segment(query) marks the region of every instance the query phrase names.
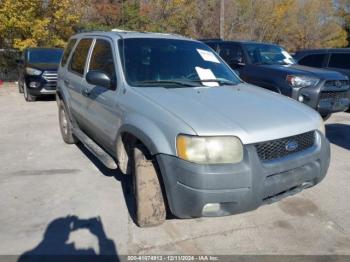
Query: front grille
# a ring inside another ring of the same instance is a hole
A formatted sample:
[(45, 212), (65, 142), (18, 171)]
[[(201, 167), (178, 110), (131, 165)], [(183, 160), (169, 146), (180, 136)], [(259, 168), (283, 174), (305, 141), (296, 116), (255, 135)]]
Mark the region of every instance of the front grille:
[(337, 92), (333, 92), (327, 91), (329, 92), (321, 92), (320, 97), (320, 99), (330, 99), (339, 100), (344, 98), (348, 98), (348, 93), (347, 91)]
[(55, 71), (45, 71), (42, 76), (43, 76), (43, 77), (47, 82), (46, 86), (51, 87), (56, 87), (57, 83), (57, 72)]
[[(315, 144), (315, 130), (310, 132), (304, 133), (299, 135), (288, 137), (270, 141), (260, 143), (255, 145), (260, 160), (264, 161), (268, 161), (278, 159), (294, 153), (300, 152), (307, 149), (311, 147)], [(292, 143), (298, 146), (293, 150), (287, 150), (288, 146)]]
[(327, 81), (326, 81), (324, 86), (327, 87), (338, 88), (342, 88), (346, 86), (349, 86), (349, 80), (329, 80)]

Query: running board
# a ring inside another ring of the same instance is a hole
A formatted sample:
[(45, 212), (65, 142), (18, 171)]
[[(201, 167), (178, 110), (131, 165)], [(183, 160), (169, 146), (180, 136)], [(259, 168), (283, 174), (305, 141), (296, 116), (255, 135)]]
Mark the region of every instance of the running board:
[(73, 132), (76, 137), (83, 143), (85, 147), (103, 163), (107, 168), (112, 169), (117, 169), (117, 165), (113, 158), (107, 153), (91, 139), (83, 132), (78, 128), (73, 128)]

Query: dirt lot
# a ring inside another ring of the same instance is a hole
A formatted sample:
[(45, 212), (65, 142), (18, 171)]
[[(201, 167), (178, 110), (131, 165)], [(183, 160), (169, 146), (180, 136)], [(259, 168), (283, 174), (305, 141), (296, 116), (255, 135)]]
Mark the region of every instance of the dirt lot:
[(332, 160), (328, 175), (322, 183), (295, 196), (246, 214), (217, 218), (206, 218), (186, 220), (169, 219), (161, 227), (141, 229), (135, 225), (130, 215), (132, 207), (126, 178), (117, 173), (107, 170), (83, 147), (65, 145), (61, 139), (58, 126), (57, 107), (54, 100), (47, 99), (32, 103), (26, 103), (14, 85), (4, 84), (0, 88), (0, 253), (19, 255), (29, 252), (71, 254), (81, 253), (116, 254), (317, 254), (350, 254), (350, 114), (344, 113), (337, 114), (327, 121), (327, 135), (332, 144)]

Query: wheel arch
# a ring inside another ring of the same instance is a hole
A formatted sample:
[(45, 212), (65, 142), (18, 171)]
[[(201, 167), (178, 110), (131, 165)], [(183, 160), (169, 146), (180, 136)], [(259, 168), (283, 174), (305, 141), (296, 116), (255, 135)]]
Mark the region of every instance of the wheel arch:
[(135, 125), (129, 123), (123, 125), (119, 130), (115, 143), (116, 147), (116, 158), (118, 166), (121, 172), (125, 174), (130, 174), (130, 165), (129, 161), (130, 151), (133, 145), (140, 143), (144, 145), (148, 151), (151, 157), (160, 153), (170, 154), (174, 154), (173, 150), (174, 151), (171, 147), (169, 142), (165, 136), (163, 132), (153, 126), (146, 128), (141, 129)]

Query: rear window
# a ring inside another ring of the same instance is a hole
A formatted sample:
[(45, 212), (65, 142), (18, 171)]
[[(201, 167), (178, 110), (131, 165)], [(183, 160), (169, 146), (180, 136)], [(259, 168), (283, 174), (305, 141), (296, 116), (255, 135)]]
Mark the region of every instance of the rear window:
[(65, 66), (69, 57), (70, 54), (73, 48), (74, 47), (77, 40), (75, 39), (71, 39), (68, 44), (64, 52), (61, 62), (61, 66)]
[(63, 49), (29, 49), (27, 53), (27, 60), (29, 63), (36, 64), (59, 64), (60, 61), (62, 57), (63, 51)]
[(332, 54), (329, 63), (329, 67), (339, 68), (346, 69), (350, 69), (350, 54), (344, 53), (335, 53), (337, 54)]
[(89, 51), (92, 41), (92, 39), (82, 39), (78, 44), (73, 54), (70, 64), (70, 70), (79, 74), (79, 75), (83, 75), (85, 73), (84, 72), (86, 61)]
[(326, 55), (324, 54), (311, 54), (313, 55), (308, 55), (303, 58), (298, 62), (299, 64), (314, 67), (322, 67), (324, 59)]

